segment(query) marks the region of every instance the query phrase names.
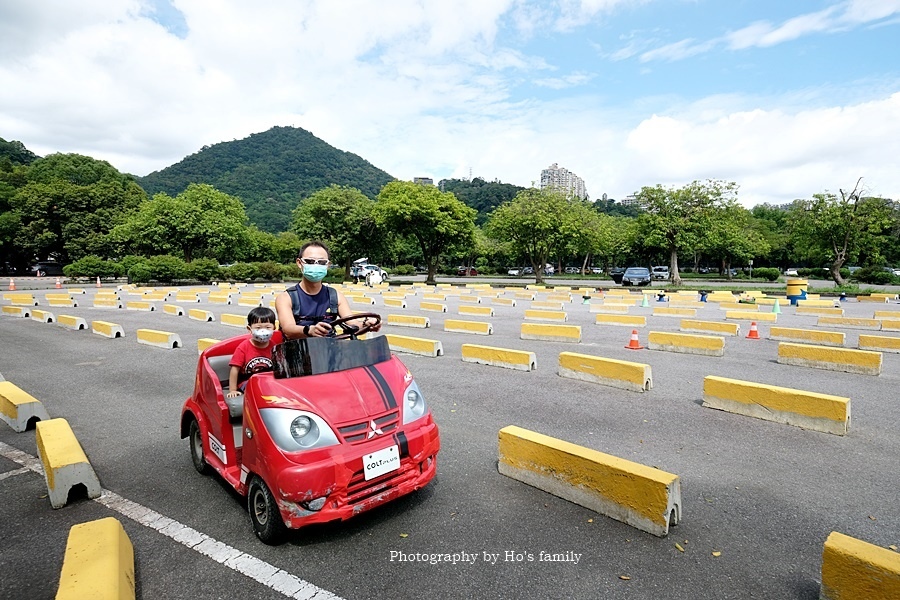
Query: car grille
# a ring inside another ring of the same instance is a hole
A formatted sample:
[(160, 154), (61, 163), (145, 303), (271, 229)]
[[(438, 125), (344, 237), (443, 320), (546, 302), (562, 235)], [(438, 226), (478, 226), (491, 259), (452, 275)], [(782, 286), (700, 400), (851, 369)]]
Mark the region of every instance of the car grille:
[[(338, 431), (345, 442), (352, 444), (362, 443), (376, 436), (387, 435), (395, 430), (399, 427), (399, 410), (395, 410), (370, 418), (366, 420), (344, 425), (338, 426)], [(373, 433), (376, 428), (381, 433)], [(373, 430), (372, 425), (373, 421), (375, 426)]]
[(404, 479), (404, 472), (411, 459), (406, 458), (401, 460), (401, 467), (394, 471), (390, 472), (368, 481), (366, 481), (362, 470), (355, 472), (350, 481), (347, 488), (347, 500), (348, 504), (357, 504), (399, 484)]

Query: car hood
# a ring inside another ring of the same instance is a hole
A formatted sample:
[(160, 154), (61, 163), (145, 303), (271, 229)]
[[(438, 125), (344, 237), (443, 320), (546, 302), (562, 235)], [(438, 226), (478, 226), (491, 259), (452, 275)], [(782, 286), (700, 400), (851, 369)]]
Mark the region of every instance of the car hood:
[(261, 377), (254, 377), (255, 385), (252, 393), (257, 399), (259, 408), (292, 408), (309, 411), (319, 415), (334, 424), (360, 421), (395, 410), (400, 408), (405, 390), (413, 380), (411, 374), (395, 356), (391, 360), (374, 365), (319, 375), (277, 379), (268, 374)]

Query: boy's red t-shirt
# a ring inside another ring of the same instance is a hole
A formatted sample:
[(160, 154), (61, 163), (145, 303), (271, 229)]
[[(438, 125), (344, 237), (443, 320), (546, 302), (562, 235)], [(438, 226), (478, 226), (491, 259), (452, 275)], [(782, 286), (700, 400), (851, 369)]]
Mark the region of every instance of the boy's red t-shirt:
[(253, 345), (250, 339), (244, 340), (235, 350), (229, 363), (230, 366), (237, 366), (240, 370), (238, 381), (241, 382), (249, 378), (253, 373), (273, 370), (272, 351), (273, 346), (282, 342), (282, 336), (280, 331), (276, 331), (267, 346), (263, 348), (259, 348)]

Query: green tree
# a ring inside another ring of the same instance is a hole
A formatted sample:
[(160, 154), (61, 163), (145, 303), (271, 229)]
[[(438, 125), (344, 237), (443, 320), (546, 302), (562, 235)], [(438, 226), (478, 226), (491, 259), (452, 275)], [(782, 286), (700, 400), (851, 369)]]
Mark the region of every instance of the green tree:
[(345, 186), (332, 185), (316, 192), (299, 204), (292, 214), (291, 231), (301, 239), (315, 239), (326, 243), (329, 247), (332, 262), (345, 268), (345, 278), (349, 278), (352, 261), (363, 256), (381, 256), (388, 244), (387, 236), (380, 230), (374, 214), (375, 203), (357, 189)]
[(186, 263), (197, 257), (216, 257), (233, 255), (234, 249), (246, 244), (248, 237), (247, 220), (243, 205), (239, 199), (228, 195), (206, 184), (193, 184), (175, 198), (162, 193), (142, 203), (136, 213), (125, 223), (114, 230), (111, 237), (123, 244), (123, 251), (156, 255), (177, 252), (181, 254)]
[(709, 217), (709, 228), (700, 239), (699, 248), (704, 254), (718, 259), (728, 279), (732, 279), (731, 268), (732, 264), (744, 265), (756, 257), (766, 255), (770, 248), (763, 236), (753, 228), (753, 220), (749, 212), (734, 200), (730, 200), (712, 208)]
[(10, 207), (18, 218), (18, 228), (13, 243), (23, 253), (40, 258), (52, 257), (63, 263), (89, 255), (109, 256), (107, 233), (127, 218), (147, 196), (130, 176), (121, 174), (107, 162), (75, 154), (54, 154), (34, 162), (26, 171), (26, 182), (9, 201)]
[(880, 246), (888, 240), (884, 233), (889, 232), (893, 223), (891, 203), (881, 198), (865, 197), (861, 188), (862, 177), (851, 191), (839, 190), (839, 195), (828, 193), (815, 194), (811, 200), (800, 200), (795, 203), (792, 222), (792, 231), (795, 239), (805, 250), (805, 256), (816, 264), (827, 262), (832, 279), (840, 286), (846, 282), (839, 269), (850, 260), (856, 259), (862, 250), (880, 257)]
[(475, 228), (474, 222), (476, 211), (466, 206), (451, 193), (441, 191), (436, 187), (401, 181), (393, 181), (384, 186), (378, 196), (375, 208), (375, 217), (378, 224), (396, 235), (412, 237), (416, 240), (428, 269), (427, 282), (433, 284), (438, 264), (442, 255), (451, 254), (457, 250), (472, 246), (474, 242)]
[(544, 267), (552, 252), (565, 244), (565, 235), (572, 223), (571, 214), (573, 205), (561, 192), (551, 189), (528, 188), (518, 193), (512, 201), (502, 205), (494, 211), (486, 226), (487, 233), (496, 239), (508, 242), (515, 254), (527, 257), (533, 267), (537, 284), (543, 282)]
[(678, 265), (678, 252), (690, 252), (701, 245), (701, 240), (709, 229), (711, 208), (733, 200), (737, 193), (737, 184), (712, 180), (704, 182), (695, 181), (681, 188), (665, 188), (660, 185), (653, 187), (645, 187), (635, 194), (640, 205), (646, 206), (646, 213), (638, 217), (638, 223), (646, 246), (659, 248), (669, 255), (670, 276), (674, 285), (680, 285), (681, 281)]

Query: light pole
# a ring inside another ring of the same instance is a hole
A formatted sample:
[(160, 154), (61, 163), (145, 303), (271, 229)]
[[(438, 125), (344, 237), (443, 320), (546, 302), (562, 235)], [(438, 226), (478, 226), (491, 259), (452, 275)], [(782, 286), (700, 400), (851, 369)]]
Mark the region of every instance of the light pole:
[(752, 271), (753, 261), (751, 258), (748, 262), (749, 266), (749, 276), (751, 280), (752, 278)]

